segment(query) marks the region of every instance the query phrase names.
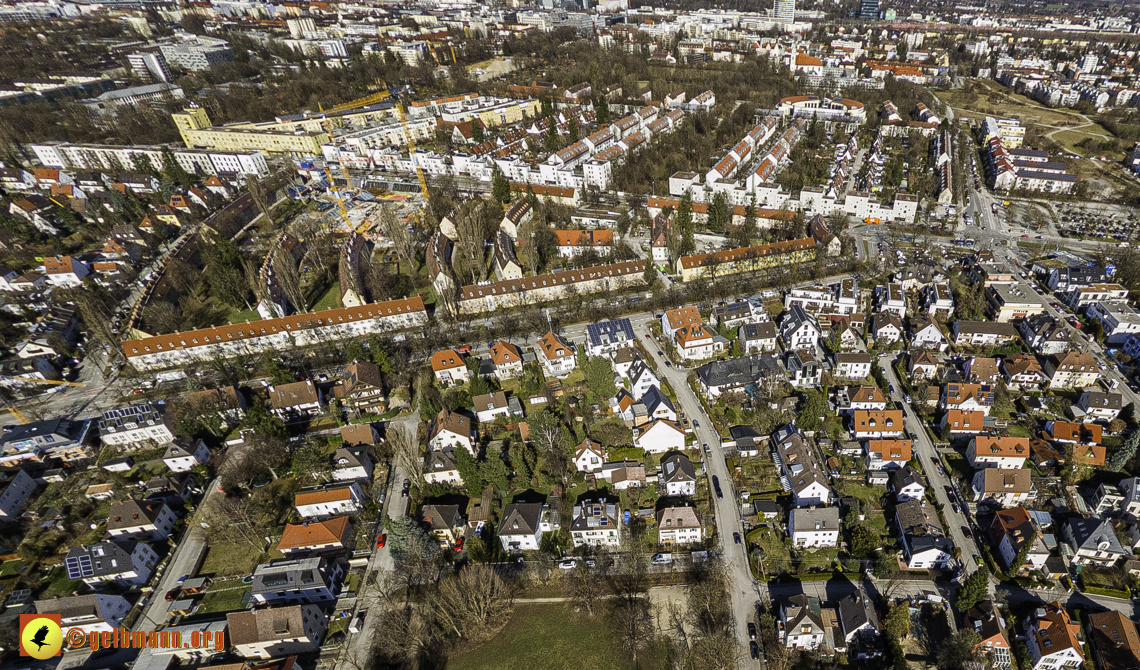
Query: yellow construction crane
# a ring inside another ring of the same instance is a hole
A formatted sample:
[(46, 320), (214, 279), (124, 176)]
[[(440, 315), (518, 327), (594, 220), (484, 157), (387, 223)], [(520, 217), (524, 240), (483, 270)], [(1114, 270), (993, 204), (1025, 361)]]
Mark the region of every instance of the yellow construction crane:
[[(324, 171), (328, 180), (330, 189), (339, 208), (343, 219), (347, 227), (351, 230), (353, 226), (346, 207), (336, 185), (326, 159), (324, 166)], [(322, 108), (318, 105), (322, 115), (322, 122), (331, 143), (335, 144), (334, 137), (330, 123)], [(351, 188), (351, 177), (347, 167), (341, 160), (341, 165), (346, 181), (346, 188)]]
[(416, 150), (415, 143), (409, 128), (407, 121), (407, 116), (402, 102), (398, 96), (394, 98), (396, 107), (402, 126), (402, 128), (408, 141), (409, 153), (409, 157), (415, 170), (421, 190), (422, 197), (424, 198), (425, 204), (429, 201), (429, 193), (425, 177), (423, 171), (416, 158)]
[(77, 382), (72, 382), (60, 380), (52, 380), (29, 377), (10, 377), (11, 380), (19, 381), (37, 384), (54, 385), (64, 385), (81, 387), (85, 385), (85, 384)]
[(390, 95), (389, 91), (385, 88), (384, 90), (349, 102), (338, 105), (332, 108), (332, 111), (342, 111), (356, 108), (378, 103), (388, 99)]
[(22, 424), (27, 424), (31, 422), (16, 408), (14, 407), (7, 407), (6, 409)]

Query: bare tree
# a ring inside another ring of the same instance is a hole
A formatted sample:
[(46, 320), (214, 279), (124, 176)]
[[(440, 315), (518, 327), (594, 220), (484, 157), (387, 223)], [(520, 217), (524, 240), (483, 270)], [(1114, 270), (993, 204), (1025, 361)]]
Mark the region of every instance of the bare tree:
[(296, 312), (303, 313), (308, 312), (308, 305), (301, 285), (298, 265), (291, 254), (284, 249), (278, 249), (273, 252), (272, 267), (276, 279), (287, 299), (292, 305)]
[(397, 469), (402, 472), (414, 483), (418, 484), (423, 481), (424, 471), (424, 464), (420, 454), (419, 444), (414, 433), (401, 426), (389, 424), (387, 439), (390, 446)]
[(247, 184), (250, 194), (258, 208), (272, 226), (274, 222), (271, 209), (271, 205), (268, 201), (269, 194), (266, 186), (254, 173), (247, 175)]
[(395, 253), (408, 267), (408, 272), (414, 271), (414, 261), (416, 246), (416, 238), (415, 231), (408, 225), (400, 220), (391, 206), (385, 205), (381, 209), (381, 228), (385, 236), (392, 242)]
[(381, 653), (390, 660), (406, 663), (408, 667), (417, 667), (419, 659), (428, 654), (436, 638), (435, 625), (426, 615), (424, 610), (406, 606), (387, 609), (383, 612), (381, 622), (377, 628), (376, 648), (381, 649)]
[[(563, 592), (573, 603), (584, 608), (589, 616), (594, 616), (596, 608), (606, 593), (605, 581), (597, 574), (593, 572), (582, 563), (579, 563), (577, 567), (565, 575), (563, 579)], [(599, 561), (595, 570), (603, 570)]]
[(492, 628), (508, 620), (513, 610), (513, 592), (511, 587), (495, 573), (493, 569), (485, 565), (468, 565), (455, 576), (441, 583), (432, 596), (432, 609), (436, 620), (443, 629), (451, 631), (458, 637), (475, 640), (483, 639)]
[(481, 200), (476, 199), (463, 204), (455, 211), (455, 223), (458, 240), (457, 245), (464, 261), (464, 265), (471, 278), (472, 283), (480, 281), (484, 278), (485, 237), (483, 217), (483, 208), (486, 204)]
[(649, 614), (652, 607), (645, 597), (615, 600), (610, 615), (610, 630), (615, 644), (622, 653), (630, 658), (633, 666), (637, 668), (639, 655), (652, 644), (655, 638), (655, 628)]
[(242, 257), (242, 264), (243, 273), (251, 291), (253, 292), (257, 304), (269, 300), (269, 295), (268, 288), (260, 273), (260, 265), (251, 258), (247, 257)]
[(213, 544), (247, 544), (262, 552), (266, 546), (265, 538), (274, 531), (274, 527), (263, 523), (254, 506), (247, 505), (245, 501), (232, 497), (215, 495), (210, 498), (199, 509), (194, 517), (194, 522), (204, 529), (209, 542)]

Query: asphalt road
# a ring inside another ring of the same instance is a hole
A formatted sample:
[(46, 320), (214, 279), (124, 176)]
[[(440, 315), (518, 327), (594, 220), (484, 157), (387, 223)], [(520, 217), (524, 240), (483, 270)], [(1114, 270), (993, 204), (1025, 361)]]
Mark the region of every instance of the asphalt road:
[[(942, 505), (949, 527), (944, 529), (946, 533), (961, 550), (961, 561), (967, 574), (977, 569), (980, 553), (974, 540), (966, 538), (962, 529), (969, 524), (962, 501), (958, 501), (962, 512), (955, 512), (952, 506), (953, 501), (946, 491), (946, 487), (951, 485), (949, 471), (939, 472), (934, 460), (942, 461), (923, 424), (912, 407), (904, 403), (903, 388), (893, 368), (893, 357), (880, 357), (879, 364), (888, 380), (895, 390), (889, 399), (904, 407), (904, 422), (907, 434), (911, 437), (915, 452), (926, 474), (928, 485), (932, 488), (936, 500)], [(980, 533), (972, 533), (977, 537), (981, 537)]]
[[(698, 444), (707, 444), (705, 463), (710, 482), (709, 491), (714, 490), (710, 479), (717, 478), (724, 496), (712, 499), (718, 534), (718, 547), (722, 553), (728, 579), (735, 638), (740, 641), (741, 660), (746, 665), (756, 663), (749, 658), (746, 624), (754, 617), (757, 602), (764, 598), (765, 585), (754, 580), (749, 567), (745, 543), (740, 499), (733, 486), (720, 443), (720, 437), (713, 428), (713, 423), (687, 382), (688, 370), (666, 367), (664, 358), (656, 354), (656, 342), (646, 341), (649, 354), (656, 364), (661, 377), (669, 382), (677, 395), (679, 413), (683, 411), (689, 419), (699, 425), (694, 431)], [(634, 331), (640, 339), (650, 333), (648, 315), (641, 315), (634, 323)], [(738, 534), (742, 542), (736, 543), (734, 534)]]

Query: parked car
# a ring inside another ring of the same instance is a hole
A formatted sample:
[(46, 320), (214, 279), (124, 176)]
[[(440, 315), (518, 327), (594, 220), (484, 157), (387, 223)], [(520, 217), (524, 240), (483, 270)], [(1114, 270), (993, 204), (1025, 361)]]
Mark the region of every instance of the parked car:
[(739, 532), (735, 532), (733, 533), (734, 543), (737, 544), (741, 544), (742, 540), (741, 536)]
[(180, 588), (174, 588), (167, 592), (164, 597), (166, 601), (170, 602), (176, 600), (183, 590)]
[(558, 563), (558, 567), (564, 570), (570, 570), (576, 567), (576, 561), (572, 559), (568, 559), (562, 561)]
[(384, 548), (386, 541), (386, 535), (382, 534), (382, 535), (378, 536), (376, 546), (378, 548)]
[(755, 623), (751, 622), (747, 622), (747, 628), (750, 640), (755, 640), (757, 631)]
[(759, 649), (758, 645), (755, 641), (751, 641), (749, 645), (751, 658), (754, 659), (759, 659)]
[(456, 553), (462, 552), (463, 550), (465, 538), (460, 537), (456, 542), (454, 549)]

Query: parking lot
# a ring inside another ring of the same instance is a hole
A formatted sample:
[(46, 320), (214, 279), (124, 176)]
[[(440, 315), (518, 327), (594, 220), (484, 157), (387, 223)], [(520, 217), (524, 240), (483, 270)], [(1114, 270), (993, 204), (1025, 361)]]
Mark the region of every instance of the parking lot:
[(1098, 203), (1056, 203), (1054, 207), (1058, 218), (1057, 228), (1060, 235), (1067, 237), (1085, 237), (1097, 239), (1110, 239), (1118, 241), (1127, 241), (1132, 237), (1137, 221), (1137, 214), (1128, 208), (1110, 204)]

